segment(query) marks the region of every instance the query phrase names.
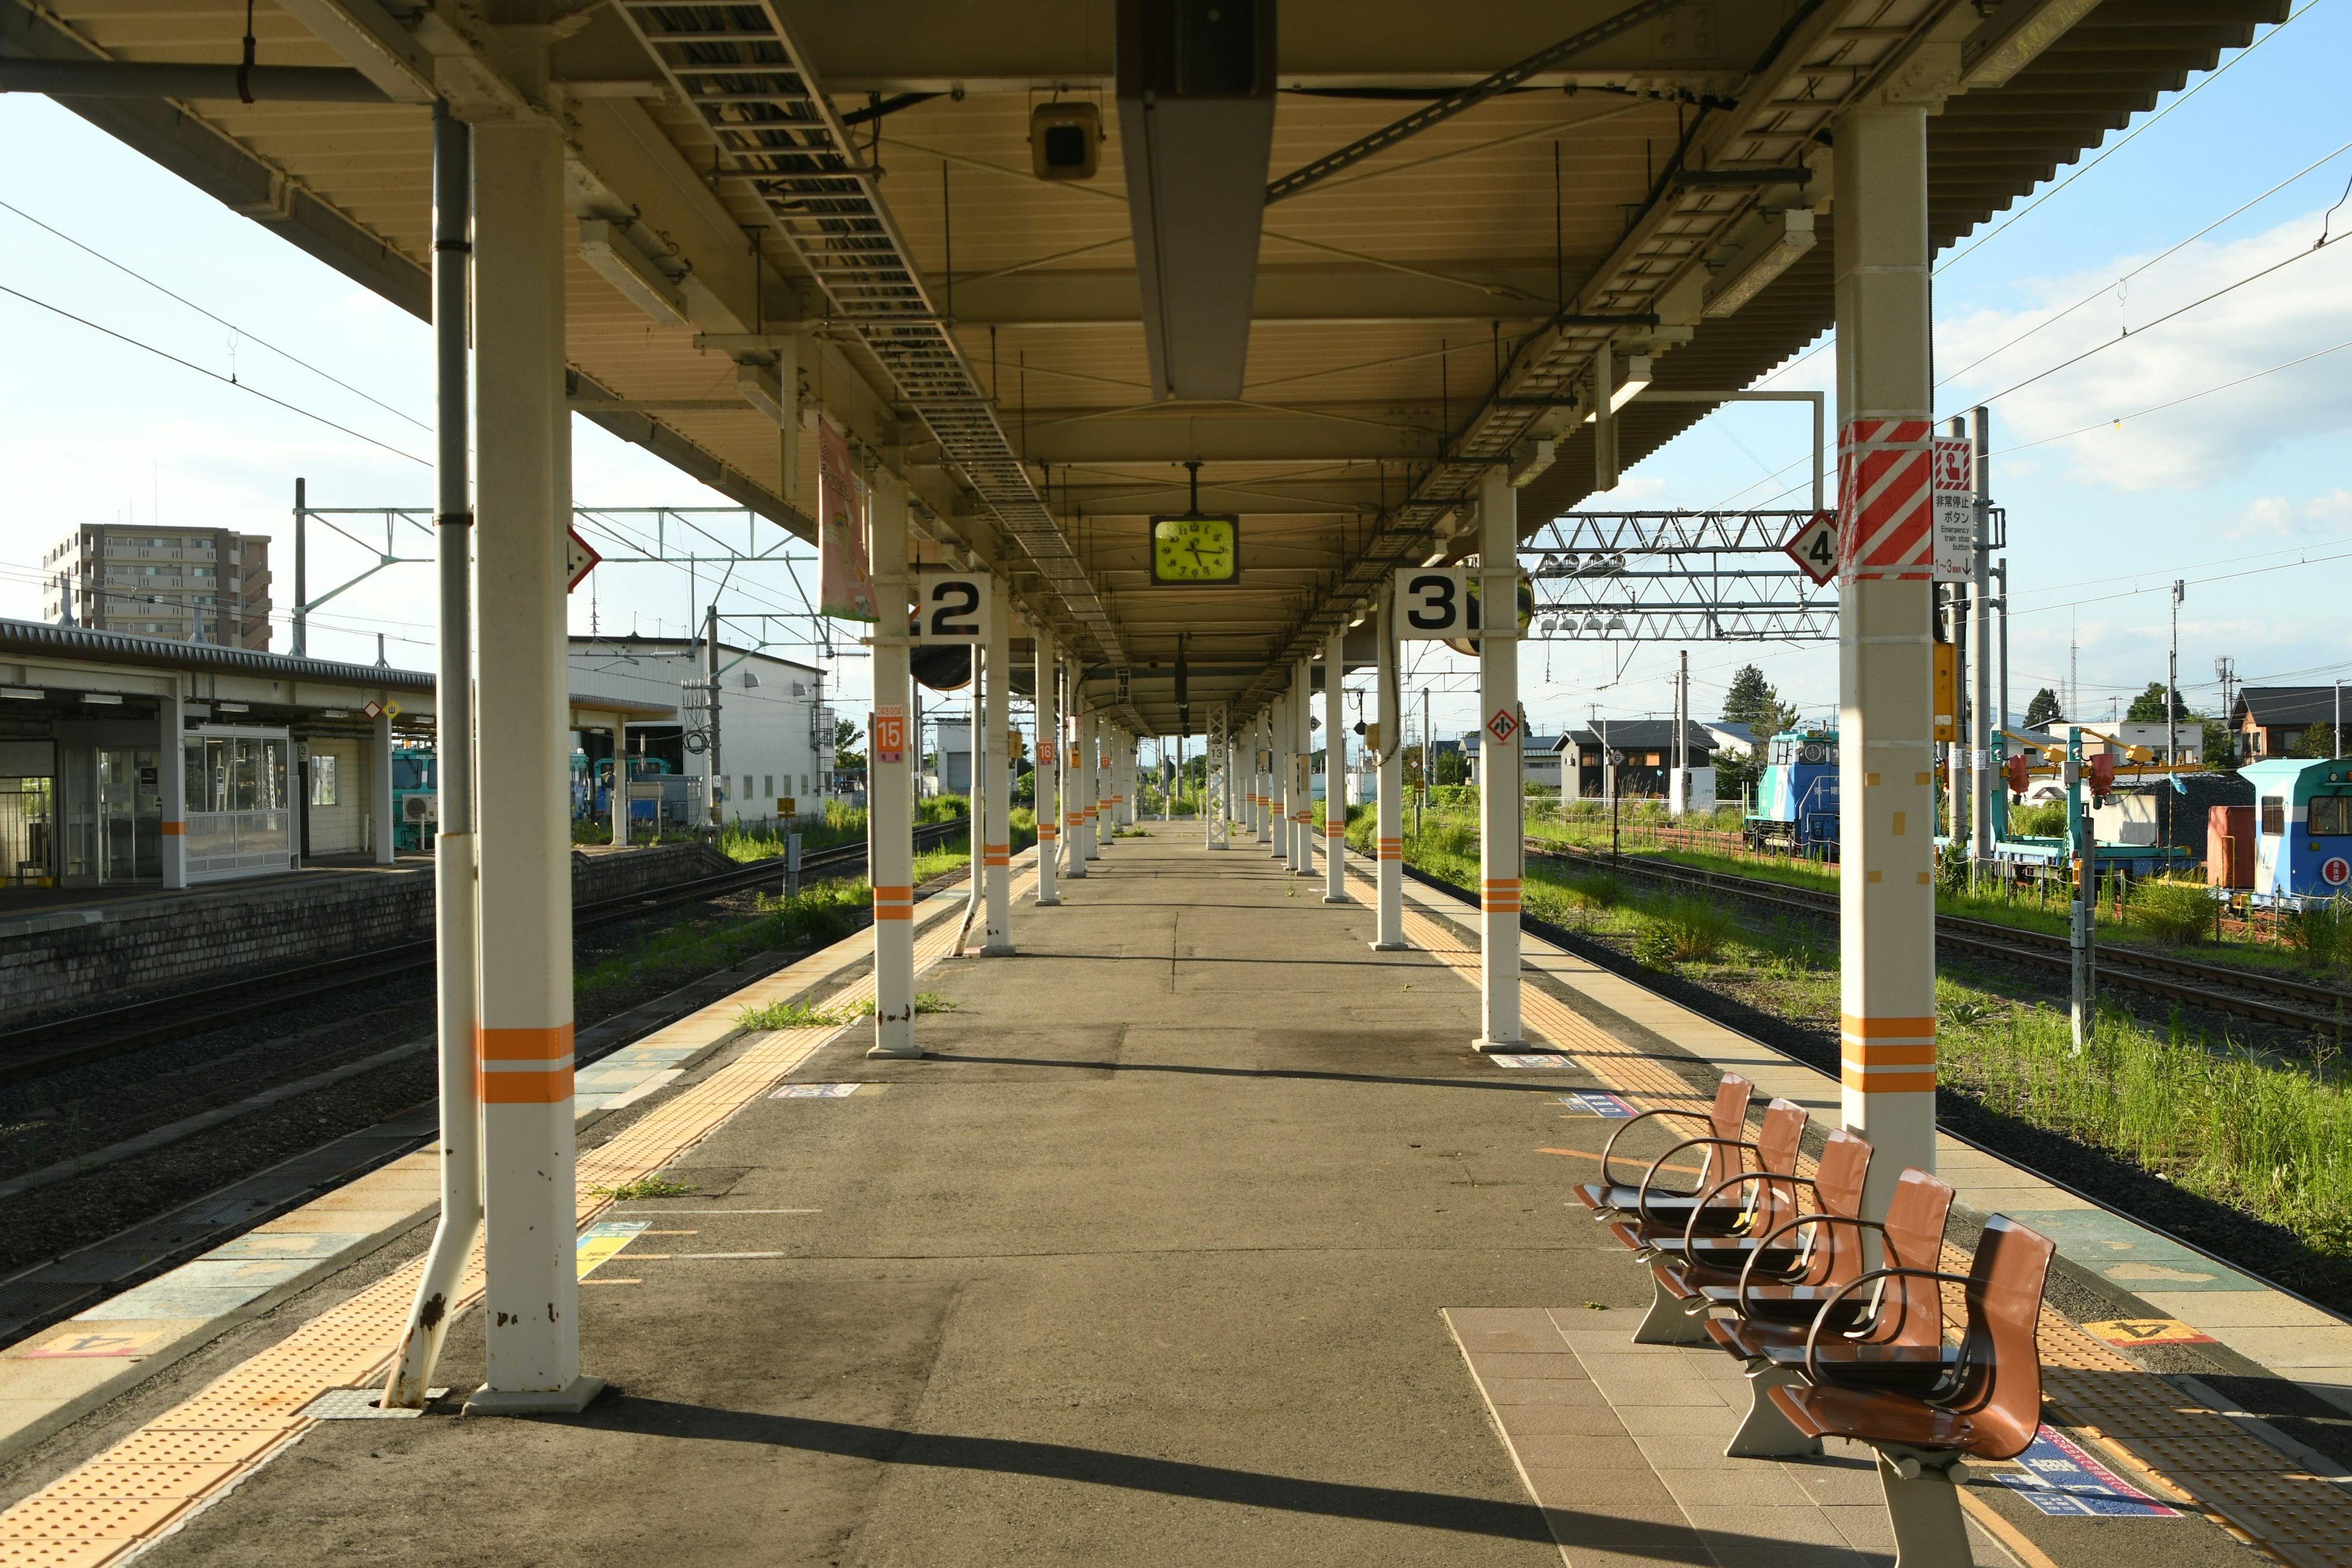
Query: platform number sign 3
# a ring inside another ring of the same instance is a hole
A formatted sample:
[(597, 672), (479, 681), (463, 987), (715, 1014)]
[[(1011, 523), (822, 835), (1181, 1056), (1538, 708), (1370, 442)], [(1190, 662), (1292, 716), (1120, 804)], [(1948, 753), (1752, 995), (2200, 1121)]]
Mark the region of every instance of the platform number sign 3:
[(1826, 510), (1816, 512), (1782, 547), (1816, 585), (1826, 586), (1836, 576), (1839, 562), (1837, 519), (1835, 511)]
[(916, 611), (909, 628), (910, 638), (919, 643), (978, 643), (984, 640), (990, 580), (982, 574), (924, 575), (917, 578)]
[(1395, 576), (1396, 635), (1402, 639), (1445, 639), (1464, 637), (1476, 628), (1474, 602), (1466, 581), (1467, 574), (1460, 568), (1401, 568)]

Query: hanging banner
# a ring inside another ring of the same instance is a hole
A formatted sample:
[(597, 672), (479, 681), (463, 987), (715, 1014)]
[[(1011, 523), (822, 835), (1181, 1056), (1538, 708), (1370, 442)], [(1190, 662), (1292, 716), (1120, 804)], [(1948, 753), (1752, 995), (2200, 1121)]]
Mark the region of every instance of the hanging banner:
[(879, 617), (866, 549), (864, 508), (846, 438), (830, 421), (819, 421), (819, 515), (821, 565), (820, 614), (831, 617), (874, 622)]
[(1968, 582), (1973, 579), (1976, 550), (1977, 511), (1973, 475), (1973, 443), (1971, 438), (1938, 436), (1933, 439), (1934, 580), (1942, 583)]
[(1853, 419), (1842, 431), (1839, 462), (1839, 580), (1927, 580), (1934, 567), (1931, 490), (1931, 425), (1925, 419)]

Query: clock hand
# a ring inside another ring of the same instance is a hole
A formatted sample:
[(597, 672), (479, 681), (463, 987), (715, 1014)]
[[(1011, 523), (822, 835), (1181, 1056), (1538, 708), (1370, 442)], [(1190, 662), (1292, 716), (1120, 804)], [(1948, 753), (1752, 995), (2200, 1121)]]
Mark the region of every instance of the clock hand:
[(1194, 555), (1196, 563), (1206, 564), (1199, 543), (1197, 540), (1190, 544), (1191, 552)]

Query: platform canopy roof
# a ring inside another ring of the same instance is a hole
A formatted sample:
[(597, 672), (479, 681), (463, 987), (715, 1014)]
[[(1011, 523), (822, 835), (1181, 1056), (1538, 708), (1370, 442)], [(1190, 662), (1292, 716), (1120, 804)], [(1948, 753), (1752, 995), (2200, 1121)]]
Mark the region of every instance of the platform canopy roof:
[[(255, 23), (263, 66), (340, 68), (340, 101), (181, 98), (62, 98), (88, 119), (410, 311), (428, 310), (428, 103), (442, 95), (465, 117), (553, 112), (569, 146), (568, 349), (575, 408), (804, 538), (814, 536), (815, 407), (910, 479), (933, 555), (974, 552), (1011, 570), (1020, 600), (1104, 682), (1130, 670), (1129, 722), (1146, 732), (1174, 729), (1173, 666), (1184, 634), (1194, 729), (1218, 701), (1255, 707), (1295, 658), (1356, 615), (1393, 565), (1453, 552), (1454, 512), (1495, 463), (1519, 480), (1523, 531), (1578, 504), (1595, 486), (1591, 371), (1605, 344), (1618, 391), (1738, 388), (1832, 325), (1832, 170), (1839, 117), (1866, 94), (1908, 94), (1941, 103), (1929, 123), (1932, 238), (1948, 246), (2287, 11), (2285, 0), (761, 0), (723, 5), (556, 0), (259, 0)], [(24, 62), (236, 62), (246, 19), (238, 0), (0, 0), (13, 14), (0, 52)], [(1241, 513), (1241, 580), (1228, 586), (1153, 586), (1146, 518), (1187, 510), (1193, 461), (1202, 510)], [(1651, 453), (1713, 406), (1632, 395), (1617, 419), (1620, 465)], [(1101, 128), (1091, 178), (1040, 179), (1031, 133), (1041, 108), (1082, 148), (1089, 112)], [(553, 36), (552, 80), (535, 80), (522, 47)], [(40, 84), (39, 71), (0, 59), (0, 81)]]

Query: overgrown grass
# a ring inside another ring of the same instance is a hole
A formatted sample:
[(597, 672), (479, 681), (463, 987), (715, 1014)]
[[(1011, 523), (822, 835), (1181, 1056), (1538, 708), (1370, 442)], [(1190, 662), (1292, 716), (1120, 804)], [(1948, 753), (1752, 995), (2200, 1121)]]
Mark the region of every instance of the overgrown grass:
[(2326, 1075), (2276, 1063), (2231, 1041), (2187, 1036), (2177, 1019), (2160, 1035), (2112, 1010), (2103, 1015), (2092, 1044), (2076, 1053), (2064, 1015), (2037, 1006), (1988, 1004), (1981, 994), (1948, 980), (1938, 980), (1944, 1026), (1939, 1031), (1940, 1081), (1967, 1090), (1990, 1107), (2129, 1161), (2204, 1197), (2236, 1206), (2290, 1229), (2317, 1253), (2352, 1258), (2352, 1096)]
[[(848, 1010), (815, 1008), (802, 1002), (775, 1002), (758, 1007), (746, 1006), (738, 1011), (735, 1022), (741, 1028), (766, 1031), (814, 1027), (836, 1027), (858, 1018), (874, 1016), (877, 1003), (870, 995)], [(960, 1003), (938, 992), (922, 992), (914, 998), (917, 1015), (959, 1011)]]
[(621, 952), (574, 975), (575, 997), (583, 998), (650, 978), (693, 977), (732, 966), (755, 952), (827, 944), (856, 931), (871, 903), (870, 888), (861, 879), (828, 882), (806, 889), (794, 899), (761, 896), (752, 919), (731, 921), (706, 916), (679, 922), (644, 935)]
[(593, 1195), (616, 1202), (628, 1202), (698, 1195), (701, 1189), (698, 1184), (673, 1181), (658, 1176), (649, 1176), (618, 1185), (591, 1185), (586, 1190)]
[[(2002, 1113), (2060, 1134), (2162, 1176), (2185, 1190), (2286, 1228), (2322, 1259), (2352, 1264), (2352, 1092), (2337, 1081), (2331, 1052), (2308, 1068), (2259, 1053), (2238, 1041), (2187, 1033), (2178, 1020), (2158, 1031), (2113, 1008), (2103, 1016), (2093, 1046), (2075, 1053), (2063, 1013), (2023, 1004), (1945, 973), (1937, 978), (1939, 1080)], [(1570, 929), (1630, 941), (1644, 962), (1692, 965), (1703, 984), (1708, 972), (1766, 984), (1771, 1005), (1798, 1017), (1832, 1014), (1837, 1005), (1837, 949), (1814, 921), (1795, 915), (1733, 914), (1703, 895), (1631, 899), (1606, 876), (1530, 861), (1522, 884), (1523, 906), (1532, 917)], [(1477, 886), (1476, 834), (1465, 824), (1430, 818), (1424, 834), (1406, 838), (1407, 862), (1460, 887)], [(2352, 941), (2352, 900), (2342, 909), (2313, 911), (2308, 927), (2314, 945)], [(2184, 882), (2171, 899), (2203, 898), (2202, 888)], [(2340, 1282), (2304, 1281), (2340, 1293)], [(2194, 912), (2210, 922), (2210, 904)]]
[(2168, 947), (2190, 944), (2213, 929), (2218, 904), (2203, 883), (2167, 878), (2144, 882), (2135, 890), (2127, 908), (2131, 922), (2151, 941)]
[(1737, 925), (1730, 914), (1716, 900), (1692, 894), (1665, 894), (1649, 904), (1642, 912), (1642, 930), (1635, 942), (1636, 954), (1652, 964), (1669, 964), (1712, 959), (1720, 954), (1731, 940)]

